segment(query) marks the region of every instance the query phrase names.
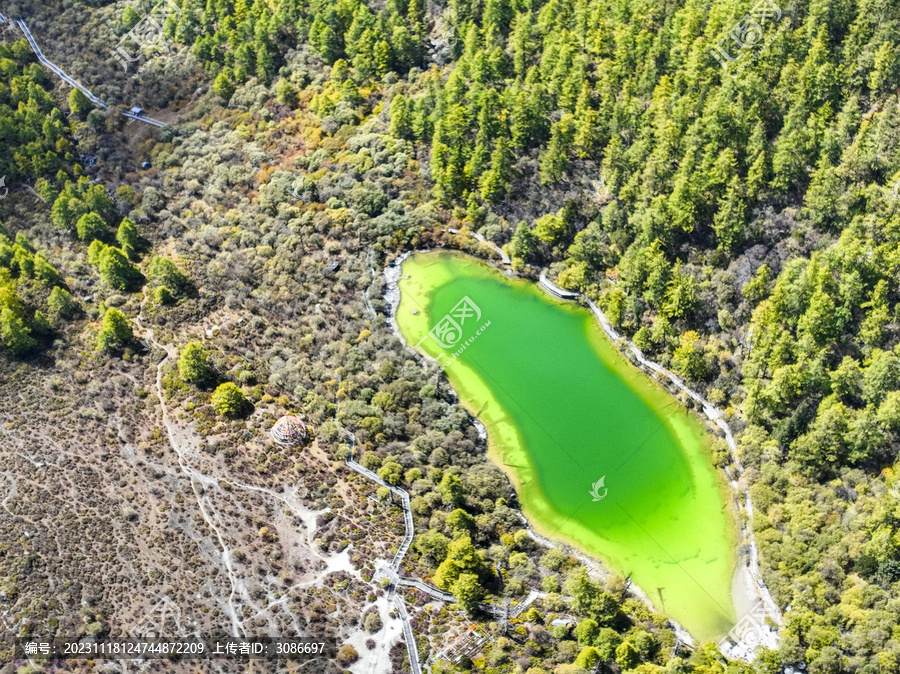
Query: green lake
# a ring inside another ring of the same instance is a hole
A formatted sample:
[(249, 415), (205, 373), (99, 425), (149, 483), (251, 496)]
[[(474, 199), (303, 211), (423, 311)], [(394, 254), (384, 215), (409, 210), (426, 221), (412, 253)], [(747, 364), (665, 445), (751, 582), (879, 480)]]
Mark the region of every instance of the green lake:
[(441, 362), (462, 403), (485, 424), (488, 431), (490, 457), (506, 471), (515, 485), (523, 510), (534, 528), (544, 536), (568, 542), (631, 579), (648, 594), (654, 603), (703, 641), (725, 634), (736, 621), (731, 591), (735, 560), (735, 532), (724, 486), (710, 461), (706, 434), (702, 424), (661, 387), (618, 354), (588, 309), (551, 298), (533, 282), (510, 279), (478, 260), (451, 252), (414, 254), (403, 265), (398, 323), (406, 341)]

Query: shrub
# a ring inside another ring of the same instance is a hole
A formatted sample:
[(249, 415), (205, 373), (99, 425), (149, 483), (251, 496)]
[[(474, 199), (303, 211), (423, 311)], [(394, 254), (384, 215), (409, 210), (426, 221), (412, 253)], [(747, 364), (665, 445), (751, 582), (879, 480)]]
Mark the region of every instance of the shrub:
[(212, 403), (217, 413), (227, 416), (238, 416), (244, 409), (247, 404), (247, 400), (244, 394), (238, 386), (231, 382), (226, 382), (218, 386), (215, 390), (212, 396)]
[(80, 239), (84, 241), (89, 241), (100, 238), (105, 234), (107, 228), (100, 216), (95, 213), (91, 212), (83, 215), (79, 218), (76, 224), (76, 230)]
[(378, 632), (383, 626), (381, 618), (377, 611), (371, 611), (364, 617), (364, 627), (367, 632), (372, 633)]
[(615, 650), (615, 661), (624, 669), (630, 669), (636, 667), (639, 662), (639, 656), (637, 651), (631, 642), (626, 640), (621, 643)]
[(337, 656), (337, 662), (342, 665), (348, 665), (354, 662), (358, 659), (359, 655), (356, 649), (351, 644), (344, 644), (339, 650)]
[(114, 308), (109, 308), (104, 316), (97, 341), (97, 347), (102, 350), (107, 351), (126, 343), (133, 338), (133, 332), (130, 324), (122, 312)]
[(191, 342), (186, 345), (182, 351), (178, 361), (179, 374), (184, 381), (199, 386), (209, 381), (213, 375), (213, 371), (209, 357), (206, 351), (199, 342)]

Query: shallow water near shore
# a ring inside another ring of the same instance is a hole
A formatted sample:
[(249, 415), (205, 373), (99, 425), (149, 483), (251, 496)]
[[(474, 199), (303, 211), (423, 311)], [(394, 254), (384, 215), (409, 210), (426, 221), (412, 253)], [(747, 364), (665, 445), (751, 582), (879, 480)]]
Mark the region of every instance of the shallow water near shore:
[(488, 429), (490, 457), (512, 478), (525, 513), (537, 532), (570, 543), (635, 581), (657, 605), (702, 641), (723, 635), (736, 622), (731, 590), (735, 559), (735, 534), (724, 488), (711, 463), (704, 428), (672, 396), (618, 354), (587, 309), (550, 298), (532, 282), (509, 279), (482, 262), (458, 253), (413, 254), (403, 265), (397, 321), (405, 340), (441, 363), (462, 402)]

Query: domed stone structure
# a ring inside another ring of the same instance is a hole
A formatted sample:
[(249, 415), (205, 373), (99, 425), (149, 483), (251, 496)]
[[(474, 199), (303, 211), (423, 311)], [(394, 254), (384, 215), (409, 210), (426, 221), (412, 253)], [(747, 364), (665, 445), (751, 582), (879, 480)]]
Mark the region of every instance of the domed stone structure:
[(284, 416), (275, 423), (270, 432), (272, 439), (279, 445), (290, 447), (294, 447), (303, 443), (307, 437), (307, 429), (306, 425), (300, 418), (293, 416)]

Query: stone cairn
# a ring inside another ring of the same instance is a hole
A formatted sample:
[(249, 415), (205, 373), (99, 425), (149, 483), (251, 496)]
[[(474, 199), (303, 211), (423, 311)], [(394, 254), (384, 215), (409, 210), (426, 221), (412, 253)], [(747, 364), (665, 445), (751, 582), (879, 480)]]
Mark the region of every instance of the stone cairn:
[(303, 443), (307, 437), (307, 428), (305, 423), (297, 417), (293, 416), (284, 416), (275, 423), (270, 432), (272, 438), (276, 444), (288, 447), (295, 447)]

